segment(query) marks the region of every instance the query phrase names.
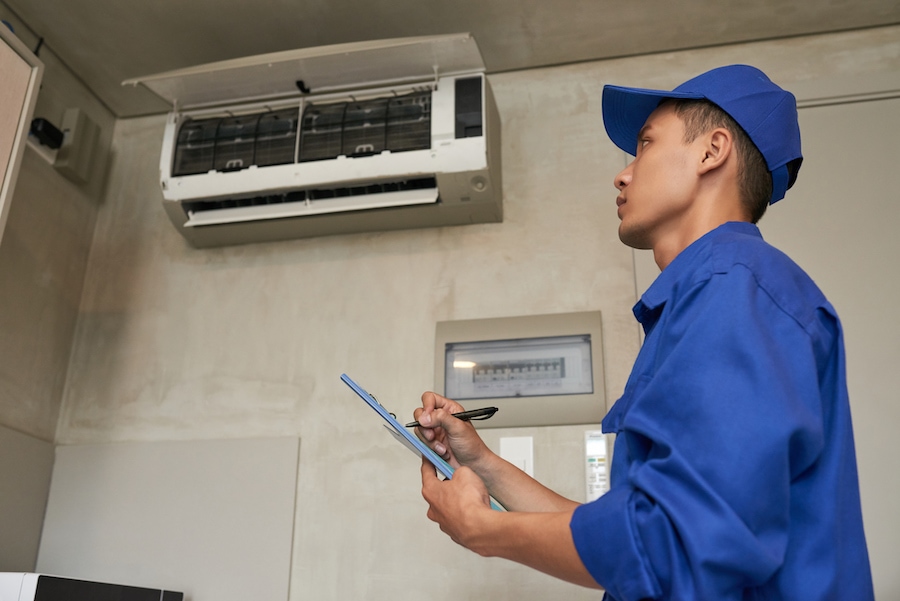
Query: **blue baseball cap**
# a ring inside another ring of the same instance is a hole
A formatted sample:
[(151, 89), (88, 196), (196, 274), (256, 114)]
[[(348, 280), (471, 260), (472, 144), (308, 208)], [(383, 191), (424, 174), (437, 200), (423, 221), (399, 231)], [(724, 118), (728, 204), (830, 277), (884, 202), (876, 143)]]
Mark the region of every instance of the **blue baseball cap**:
[(650, 115), (664, 99), (701, 99), (710, 101), (726, 112), (740, 125), (763, 155), (772, 177), (773, 191), (770, 204), (777, 202), (795, 182), (802, 158), (795, 96), (774, 84), (761, 70), (745, 65), (730, 65), (711, 70), (685, 82), (671, 91), (654, 90), (606, 85), (603, 90), (602, 105), (603, 120), (608, 136), (619, 148), (632, 155), (636, 155), (638, 134)]

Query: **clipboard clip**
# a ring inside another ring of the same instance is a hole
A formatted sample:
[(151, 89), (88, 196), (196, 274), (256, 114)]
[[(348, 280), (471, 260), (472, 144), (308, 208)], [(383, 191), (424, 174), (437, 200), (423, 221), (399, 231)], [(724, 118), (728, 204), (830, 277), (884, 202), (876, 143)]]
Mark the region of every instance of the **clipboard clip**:
[[(374, 400), (383, 408), (387, 411), (386, 407), (384, 407), (383, 403), (382, 405), (375, 395), (367, 391), (366, 391), (369, 396)], [(388, 413), (392, 418), (397, 419), (397, 415), (392, 412), (388, 411)]]

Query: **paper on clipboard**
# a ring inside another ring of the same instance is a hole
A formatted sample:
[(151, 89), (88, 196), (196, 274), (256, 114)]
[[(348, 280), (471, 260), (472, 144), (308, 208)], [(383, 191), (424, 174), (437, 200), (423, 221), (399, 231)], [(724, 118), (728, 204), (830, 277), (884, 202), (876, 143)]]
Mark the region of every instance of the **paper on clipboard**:
[(392, 428), (385, 424), (383, 427), (397, 440), (411, 451), (417, 455), (421, 455), (415, 447), (408, 441), (398, 432)]
[(370, 394), (345, 374), (341, 374), (341, 379), (387, 422), (386, 427), (391, 434), (414, 452), (428, 459), (443, 476), (447, 478), (452, 477), (454, 468), (406, 429)]
[[(341, 374), (341, 379), (346, 384), (387, 422), (384, 426), (387, 431), (402, 444), (415, 453), (425, 458), (435, 466), (436, 470), (446, 478), (451, 478), (455, 469), (435, 452), (404, 427), (370, 394), (345, 374)], [(492, 508), (501, 511), (505, 510), (492, 498), (490, 502)]]

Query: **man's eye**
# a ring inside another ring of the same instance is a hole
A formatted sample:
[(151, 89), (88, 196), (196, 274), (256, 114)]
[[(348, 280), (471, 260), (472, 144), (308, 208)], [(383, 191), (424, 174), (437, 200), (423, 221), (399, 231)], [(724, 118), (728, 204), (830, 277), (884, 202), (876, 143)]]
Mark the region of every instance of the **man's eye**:
[(646, 139), (641, 139), (639, 142), (639, 146), (642, 148), (648, 144), (650, 140)]

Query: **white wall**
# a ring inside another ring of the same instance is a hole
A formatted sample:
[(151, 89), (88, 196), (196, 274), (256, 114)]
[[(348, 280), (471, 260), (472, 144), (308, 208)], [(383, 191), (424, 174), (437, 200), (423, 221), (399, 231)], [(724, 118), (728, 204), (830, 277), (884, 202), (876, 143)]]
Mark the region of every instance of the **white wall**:
[[(156, 171), (164, 118), (156, 117), (120, 121), (116, 128), (110, 185), (97, 222), (57, 435), (60, 444), (282, 436), (299, 436), (304, 442), (299, 468), (291, 599), (420, 599), (422, 592), (410, 579), (427, 579), (434, 598), (595, 599), (599, 596), (504, 562), (479, 558), (454, 545), (424, 518), (416, 462), (373, 423), (370, 413), (337, 379), (347, 371), (399, 415), (410, 415), (421, 391), (432, 387), (434, 323), (441, 320), (589, 310), (602, 310), (608, 396), (620, 394), (640, 341), (629, 310), (636, 297), (632, 253), (618, 242), (612, 178), (622, 166), (622, 155), (605, 139), (600, 118), (600, 91), (605, 82), (668, 88), (705, 69), (728, 62), (756, 63), (782, 84), (854, 72), (890, 72), (900, 69), (900, 28), (886, 29), (634, 58), (491, 76), (502, 120), (505, 219), (502, 224), (337, 237), (201, 251), (187, 248), (161, 210)], [(563, 494), (584, 496), (580, 469), (560, 479), (552, 465), (576, 460), (586, 426), (530, 430), (536, 438), (536, 477), (550, 478)], [(884, 589), (886, 600), (898, 592)]]
[(58, 446), (37, 567), (38, 572), (183, 592), (186, 599), (284, 599), (288, 597), (299, 440), (287, 436), (253, 439), (146, 442), (88, 445)]

